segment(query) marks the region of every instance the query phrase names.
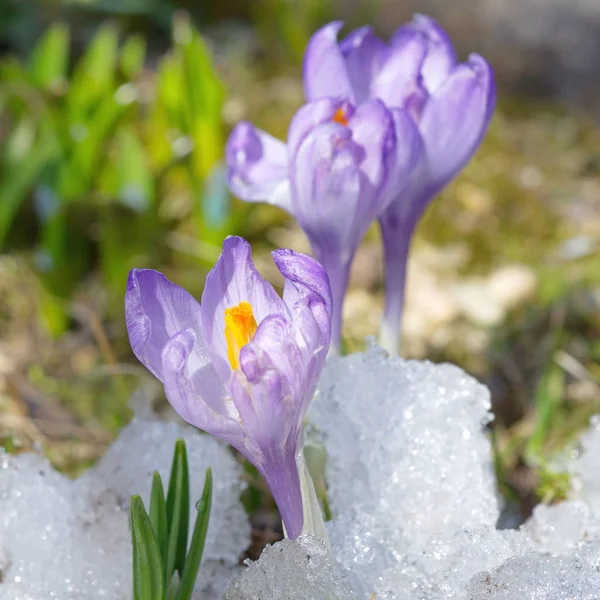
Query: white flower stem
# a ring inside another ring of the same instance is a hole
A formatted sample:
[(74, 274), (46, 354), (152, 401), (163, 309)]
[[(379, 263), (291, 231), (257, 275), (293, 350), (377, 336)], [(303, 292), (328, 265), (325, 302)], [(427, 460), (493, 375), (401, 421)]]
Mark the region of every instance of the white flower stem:
[[(309, 534), (322, 540), (329, 546), (329, 540), (325, 526), (322, 511), (316, 493), (315, 488), (304, 457), (303, 447), (296, 456), (296, 462), (300, 481), (304, 520), (301, 535)], [(287, 533), (284, 525), (284, 533), (287, 538)]]

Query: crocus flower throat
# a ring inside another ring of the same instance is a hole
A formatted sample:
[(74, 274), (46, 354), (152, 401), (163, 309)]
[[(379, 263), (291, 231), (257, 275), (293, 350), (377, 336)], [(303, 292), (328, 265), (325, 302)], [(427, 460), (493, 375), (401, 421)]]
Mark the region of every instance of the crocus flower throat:
[(336, 111), (334, 115), (331, 120), (334, 122), (339, 124), (347, 128), (349, 122), (347, 112), (344, 107), (339, 107)]
[(241, 349), (251, 341), (257, 329), (257, 323), (252, 310), (252, 306), (247, 301), (243, 301), (235, 306), (225, 309), (224, 313), (225, 317), (225, 337), (227, 344), (227, 355), (233, 371), (239, 368), (239, 357)]

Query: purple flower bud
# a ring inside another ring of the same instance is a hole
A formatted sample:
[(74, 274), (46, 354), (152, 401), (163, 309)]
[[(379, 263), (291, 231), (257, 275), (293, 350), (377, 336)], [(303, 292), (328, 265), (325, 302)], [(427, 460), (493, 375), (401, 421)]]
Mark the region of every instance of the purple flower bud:
[(241, 123), (233, 130), (227, 145), (230, 188), (241, 198), (248, 201), (266, 201), (285, 209), (294, 216), (310, 240), (314, 255), (324, 267), (330, 280), (333, 299), (332, 344), (337, 350), (341, 336), (342, 305), (347, 286), (351, 261), (360, 242), (372, 222), (380, 216), (394, 198), (394, 193), (418, 162), (422, 147), (418, 129), (408, 114), (401, 109), (388, 110), (380, 100), (367, 101), (356, 107), (348, 100), (325, 98), (305, 105), (297, 112), (290, 125), (287, 145), (245, 123)]
[(327, 276), (321, 266), (310, 257), (288, 250), (273, 251), (273, 258), (285, 280), (283, 299), (257, 272), (252, 261), (250, 245), (241, 237), (227, 237), (216, 265), (207, 276), (201, 302), (197, 302), (187, 291), (172, 283), (157, 271), (135, 269), (130, 272), (125, 299), (126, 321), (132, 348), (136, 356), (164, 385), (167, 398), (177, 413), (189, 423), (231, 444), (256, 466), (271, 489), (289, 537), (296, 538), (303, 530), (304, 514), (297, 459), (302, 450), (302, 421), (315, 390), (330, 343), (332, 300)]
[(338, 44), (337, 37), (343, 23), (335, 21), (316, 32), (307, 46), (304, 62), (304, 86), (307, 99), (313, 101), (324, 98), (347, 99), (357, 104), (376, 98), (381, 100), (389, 108), (402, 109), (411, 115), (419, 130), (423, 151), (419, 165), (398, 182), (390, 205), (379, 218), (384, 246), (386, 277), (386, 298), (381, 343), (395, 353), (398, 345), (398, 333), (401, 317), (407, 256), (412, 234), (425, 209), (434, 196), (464, 168), (483, 138), (495, 105), (495, 88), (491, 67), (481, 56), (471, 55), (466, 63), (458, 63), (449, 36), (433, 19), (418, 14), (411, 22), (399, 28), (386, 45), (367, 28), (357, 29)]

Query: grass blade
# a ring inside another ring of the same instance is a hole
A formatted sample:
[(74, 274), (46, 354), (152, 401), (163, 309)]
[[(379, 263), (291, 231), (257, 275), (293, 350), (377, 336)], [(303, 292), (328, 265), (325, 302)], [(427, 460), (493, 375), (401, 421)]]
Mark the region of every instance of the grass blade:
[(528, 441), (525, 452), (528, 461), (535, 465), (543, 463), (544, 454), (543, 449), (558, 416), (561, 403), (565, 396), (565, 377), (563, 369), (556, 363), (552, 354), (535, 394), (535, 418), (534, 429)]
[(123, 73), (128, 80), (134, 79), (140, 72), (143, 68), (146, 54), (146, 42), (144, 38), (138, 35), (132, 35), (124, 42), (120, 55), (120, 66)]
[(105, 24), (99, 28), (75, 67), (66, 103), (67, 113), (72, 123), (86, 123), (89, 110), (102, 100), (107, 100), (112, 94), (114, 90), (118, 51), (118, 39), (117, 30), (112, 24)]
[[(0, 247), (2, 247), (20, 207), (38, 178), (42, 170), (54, 153), (54, 144), (42, 135), (38, 142), (28, 147), (26, 154), (18, 157), (2, 156), (2, 176), (0, 180)], [(13, 138), (19, 135), (18, 128), (10, 134), (4, 145), (9, 146)]]
[(34, 48), (29, 63), (29, 68), (32, 76), (36, 83), (45, 89), (51, 89), (65, 80), (68, 66), (70, 34), (66, 25), (62, 23), (54, 23), (47, 31)]
[(153, 183), (151, 171), (149, 167), (144, 146), (132, 128), (123, 128), (117, 134), (117, 147), (118, 159), (115, 165), (118, 189), (117, 194), (123, 204), (138, 212), (147, 211), (153, 199)]
[(132, 496), (130, 508), (133, 550), (133, 597), (137, 600), (164, 600), (165, 587), (163, 573), (163, 566), (157, 541), (153, 531), (150, 519), (145, 509), (142, 499), (138, 496)]
[(169, 483), (167, 499), (168, 542), (166, 568), (166, 578), (169, 582), (175, 569), (182, 575), (184, 569), (187, 545), (189, 522), (189, 474), (185, 441), (181, 439), (176, 442)]
[(157, 541), (161, 554), (163, 565), (166, 558), (168, 529), (167, 520), (167, 511), (164, 490), (161, 478), (158, 472), (154, 470), (152, 484), (150, 504), (150, 519)]
[(180, 582), (179, 576), (177, 572), (174, 572), (170, 581), (167, 587), (165, 596), (165, 600), (176, 600)]
[(190, 600), (194, 587), (204, 548), (207, 531), (209, 523), (212, 499), (212, 472), (210, 468), (206, 471), (205, 481), (202, 495), (200, 500), (196, 506), (198, 512), (196, 518), (189, 552), (187, 556), (179, 590), (176, 600)]

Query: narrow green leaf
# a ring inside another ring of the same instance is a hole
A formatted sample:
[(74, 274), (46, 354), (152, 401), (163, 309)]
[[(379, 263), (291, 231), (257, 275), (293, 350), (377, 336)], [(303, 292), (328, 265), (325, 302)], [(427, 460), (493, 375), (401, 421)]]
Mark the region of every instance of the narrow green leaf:
[(132, 35), (127, 38), (121, 50), (120, 57), (120, 62), (121, 70), (127, 79), (134, 79), (142, 69), (144, 65), (146, 50), (146, 43), (143, 37), (136, 35)]
[(68, 64), (69, 54), (69, 41), (70, 37), (68, 27), (62, 23), (54, 23), (36, 45), (32, 52), (29, 63), (30, 72), (35, 82), (44, 88), (49, 89), (55, 88), (59, 84), (65, 81)]
[(156, 536), (162, 559), (164, 564), (166, 557), (168, 528), (167, 523), (167, 514), (164, 490), (161, 478), (158, 472), (154, 470), (152, 484), (150, 504), (150, 520), (152, 524), (153, 530)]
[(191, 542), (189, 552), (187, 556), (179, 590), (176, 600), (190, 600), (194, 587), (204, 548), (210, 515), (212, 498), (212, 472), (209, 467), (206, 472), (205, 481), (202, 495), (200, 501), (196, 504), (197, 514)]
[(118, 196), (123, 204), (138, 212), (142, 212), (148, 209), (151, 203), (153, 195), (153, 181), (146, 154), (145, 148), (136, 134), (131, 128), (125, 128), (118, 132), (117, 140), (118, 154), (115, 167), (117, 176)]
[(536, 391), (534, 399), (535, 405), (535, 420), (534, 429), (528, 441), (525, 452), (528, 460), (535, 464), (541, 464), (544, 456), (543, 447), (550, 434), (552, 428), (556, 421), (560, 405), (565, 395), (565, 375), (563, 369), (554, 361), (554, 352), (552, 354)]
[(176, 600), (177, 595), (180, 583), (180, 578), (178, 573), (174, 572), (168, 585), (165, 596), (165, 600)]
[(165, 585), (163, 575), (163, 568), (157, 541), (153, 531), (150, 519), (145, 509), (142, 499), (138, 496), (132, 496), (130, 508), (133, 550), (133, 595), (136, 600), (164, 600)]
[(184, 132), (189, 130), (189, 122), (186, 122), (186, 116), (181, 108), (182, 100), (186, 94), (181, 61), (178, 57), (172, 54), (167, 54), (160, 62), (157, 74), (157, 93), (158, 103), (163, 106), (168, 116), (171, 126), (179, 131)]
[(179, 439), (176, 443), (171, 470), (167, 498), (168, 544), (167, 552), (166, 571), (167, 581), (169, 581), (173, 572), (177, 570), (180, 575), (183, 573), (187, 548), (189, 521), (189, 475), (185, 440)]
[(85, 123), (88, 110), (101, 100), (108, 100), (108, 96), (114, 93), (118, 45), (118, 37), (116, 28), (111, 24), (107, 24), (100, 27), (75, 68), (67, 100), (67, 111), (73, 123)]
[(55, 146), (53, 142), (43, 135), (33, 144), (28, 143), (24, 151), (19, 151), (15, 157), (17, 141), (20, 132), (17, 127), (10, 135), (6, 141), (6, 148), (2, 160), (2, 176), (0, 180), (0, 249), (3, 244), (18, 210), (39, 177), (40, 173), (55, 151)]

